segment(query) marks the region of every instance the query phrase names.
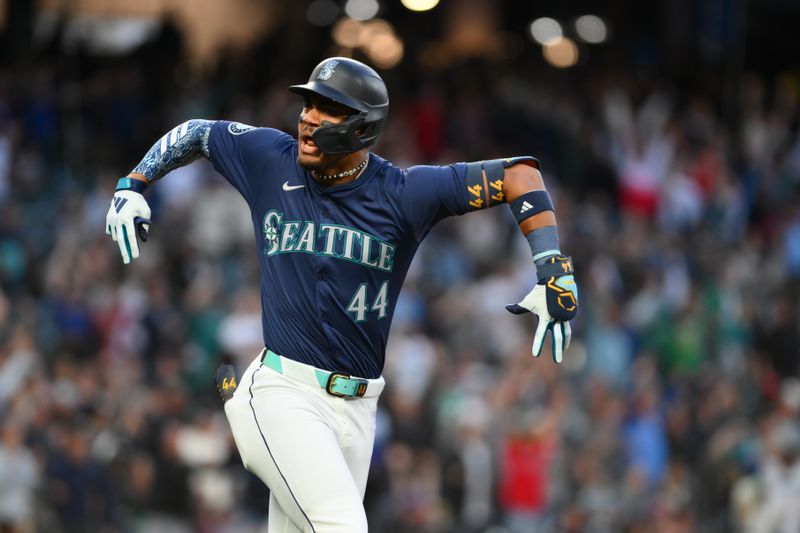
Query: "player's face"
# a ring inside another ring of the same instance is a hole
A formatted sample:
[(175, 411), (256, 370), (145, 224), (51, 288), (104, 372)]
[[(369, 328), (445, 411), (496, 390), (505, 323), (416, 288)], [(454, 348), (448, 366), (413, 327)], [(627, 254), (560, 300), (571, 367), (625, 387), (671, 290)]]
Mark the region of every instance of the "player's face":
[(336, 164), (341, 158), (321, 151), (312, 138), (313, 132), (325, 122), (333, 124), (338, 124), (346, 120), (352, 112), (349, 108), (325, 98), (309, 95), (305, 100), (303, 109), (300, 115), (298, 130), (298, 163), (306, 169), (323, 170)]

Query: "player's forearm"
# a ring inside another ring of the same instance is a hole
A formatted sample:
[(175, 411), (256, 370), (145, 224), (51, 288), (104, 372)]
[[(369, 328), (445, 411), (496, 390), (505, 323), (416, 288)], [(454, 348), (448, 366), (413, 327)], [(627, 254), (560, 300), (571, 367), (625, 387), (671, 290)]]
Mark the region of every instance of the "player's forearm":
[[(538, 170), (528, 165), (521, 164), (517, 164), (505, 170), (504, 189), (507, 199), (507, 203), (511, 204), (516, 200), (526, 193), (533, 191), (542, 191), (546, 190), (541, 174)], [(557, 224), (555, 215), (553, 210), (546, 210), (522, 221), (520, 224), (521, 231), (526, 235), (532, 231), (547, 226), (556, 226)]]
[(193, 119), (177, 126), (168, 132), (152, 146), (145, 156), (128, 176), (149, 182), (153, 182), (176, 168), (189, 164), (202, 156), (209, 157), (208, 140), (211, 129), (215, 121)]
[[(512, 211), (519, 208), (519, 202), (515, 203), (518, 199), (529, 200), (525, 206), (531, 205), (534, 210), (541, 211), (519, 222), (520, 229), (529, 242), (535, 262), (560, 253), (556, 216), (551, 205), (543, 207), (537, 204), (543, 199), (550, 203), (549, 195), (546, 196), (544, 182), (539, 171), (531, 166), (522, 164), (518, 164), (505, 169), (504, 184), (504, 190), (508, 204), (513, 206)], [(521, 218), (519, 213), (514, 213), (518, 220)]]

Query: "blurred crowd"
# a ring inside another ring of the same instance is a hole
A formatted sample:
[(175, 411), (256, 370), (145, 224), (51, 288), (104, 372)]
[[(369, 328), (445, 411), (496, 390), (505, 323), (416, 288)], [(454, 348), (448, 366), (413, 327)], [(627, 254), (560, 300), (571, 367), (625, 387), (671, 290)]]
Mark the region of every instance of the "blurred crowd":
[[(372, 530), (381, 532), (712, 531), (800, 532), (800, 144), (798, 79), (749, 75), (736, 79), (736, 104), (723, 109), (714, 90), (672, 84), (656, 76), (595, 72), (548, 74), (539, 68), (503, 69), (476, 60), (431, 73), (408, 66), (386, 74), (393, 97), (389, 121), (375, 152), (400, 166), (530, 154), (542, 159), (544, 179), (555, 200), (563, 251), (574, 257), (581, 301), (571, 347), (558, 367), (547, 352), (535, 361), (530, 354), (534, 319), (509, 315), (503, 307), (525, 295), (536, 278), (529, 250), (505, 206), (443, 222), (431, 233), (414, 262), (395, 312), (366, 506)], [(172, 173), (147, 192), (155, 216), (150, 238), (135, 264), (123, 267), (117, 247), (102, 231), (117, 177), (127, 174), (158, 136), (188, 118), (223, 118), (294, 131), (299, 107), (284, 86), (305, 79), (317, 56), (287, 72), (264, 64), (262, 49), (197, 78), (155, 45), (117, 62), (43, 57), (0, 74), (0, 532), (243, 532), (264, 530), (268, 490), (242, 468), (213, 385), (213, 371), (221, 361), (233, 361), (241, 372), (262, 346), (257, 262), (247, 204), (204, 160)]]

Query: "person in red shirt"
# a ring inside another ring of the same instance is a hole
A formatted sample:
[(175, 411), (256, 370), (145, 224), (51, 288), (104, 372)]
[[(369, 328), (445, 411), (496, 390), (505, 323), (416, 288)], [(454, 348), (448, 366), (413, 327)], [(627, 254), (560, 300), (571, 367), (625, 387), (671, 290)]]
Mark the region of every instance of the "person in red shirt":
[(538, 531), (543, 527), (548, 519), (547, 512), (551, 465), (554, 458), (558, 435), (552, 419), (540, 412), (525, 418), (519, 431), (511, 434), (502, 449), (499, 489), (500, 503), (508, 526), (513, 533), (527, 531)]

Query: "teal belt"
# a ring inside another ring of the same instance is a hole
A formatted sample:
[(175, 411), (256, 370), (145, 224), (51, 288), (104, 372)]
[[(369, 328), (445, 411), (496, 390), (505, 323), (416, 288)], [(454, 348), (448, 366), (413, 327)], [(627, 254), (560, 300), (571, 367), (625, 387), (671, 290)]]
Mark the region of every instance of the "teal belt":
[[(368, 381), (365, 379), (352, 377), (347, 374), (336, 372), (332, 372), (314, 368), (314, 372), (318, 385), (331, 395), (338, 397), (363, 397), (367, 390)], [(284, 374), (282, 359), (280, 355), (268, 349), (264, 349), (261, 361), (262, 364), (279, 373)]]

